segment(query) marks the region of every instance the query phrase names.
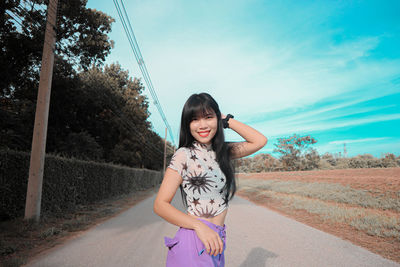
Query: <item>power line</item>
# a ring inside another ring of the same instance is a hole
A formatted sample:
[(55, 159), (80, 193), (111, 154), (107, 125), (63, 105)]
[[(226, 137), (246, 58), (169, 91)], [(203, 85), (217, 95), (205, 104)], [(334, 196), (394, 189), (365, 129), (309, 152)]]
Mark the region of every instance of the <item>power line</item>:
[[(54, 7), (48, 6), (48, 10), (53, 11), (48, 14), (51, 19), (53, 16), (52, 12), (56, 12), (56, 25), (52, 24), (49, 20), (40, 20), (46, 12), (42, 5), (38, 7), (33, 6), (36, 4), (31, 4), (26, 1), (22, 1), (8, 10), (7, 10), (6, 14), (10, 16), (12, 20), (15, 17), (19, 18), (19, 23), (17, 22), (21, 27), (21, 30), (25, 32), (27, 28), (30, 30), (26, 31), (31, 34), (33, 29), (36, 31), (40, 31), (42, 27), (45, 35), (48, 29), (45, 27), (46, 23), (50, 24), (55, 32), (60, 20), (61, 14), (60, 16), (61, 5), (58, 5), (56, 10)], [(72, 57), (69, 53), (65, 53), (63, 49), (63, 44), (65, 44), (61, 38), (53, 47), (53, 51), (57, 51), (60, 56), (64, 57), (73, 64), (76, 64), (77, 60)], [(43, 42), (48, 44), (46, 41)]]
[[(144, 146), (145, 150), (143, 151), (143, 155), (147, 154), (146, 153), (155, 159), (158, 157), (162, 157), (163, 151), (154, 144), (146, 140), (145, 136), (138, 130), (137, 129), (136, 125), (135, 125), (118, 109), (109, 104), (108, 103), (105, 107), (109, 109), (109, 110), (115, 117), (119, 119), (121, 123), (120, 125), (127, 130), (131, 132), (134, 132), (136, 136), (141, 138), (146, 141), (142, 142), (143, 147)], [(18, 136), (15, 136), (14, 140), (18, 140), (21, 143), (27, 144), (29, 142), (24, 139)], [(14, 112), (7, 110), (3, 110), (4, 112), (9, 113), (15, 116), (18, 115), (18, 112)], [(87, 77), (92, 81), (97, 81), (87, 76)], [(106, 96), (105, 92), (103, 92), (103, 96)]]
[[(136, 135), (142, 138), (146, 141), (143, 144), (148, 146), (149, 150), (148, 151), (152, 152), (154, 157), (154, 155), (158, 157), (157, 152), (163, 154), (163, 151), (162, 151), (153, 144), (147, 141), (146, 140), (145, 136), (140, 132), (138, 131), (136, 126), (132, 124), (131, 120), (123, 119), (127, 116), (121, 116), (123, 115), (121, 111), (119, 111), (115, 108), (110, 105), (106, 105), (114, 115), (121, 119), (121, 123), (122, 121), (125, 125), (125, 128), (132, 131), (136, 133)], [(89, 80), (93, 82), (97, 82), (96, 80), (92, 78), (88, 75), (89, 76), (85, 76), (90, 79)], [(103, 96), (106, 96), (105, 92), (103, 92)], [(112, 87), (111, 85), (108, 86)]]
[[(111, 114), (112, 112), (115, 116), (120, 118), (123, 126), (128, 130), (134, 130), (134, 132), (145, 140), (147, 139), (135, 129), (135, 126), (132, 126), (131, 122), (127, 121), (129, 120), (124, 120), (123, 117), (118, 116), (118, 114), (116, 114), (110, 107)], [(159, 156), (161, 157), (163, 152), (161, 150), (154, 146), (155, 145), (146, 141), (142, 143), (144, 144), (143, 145), (147, 146), (148, 149), (146, 149), (147, 152), (151, 152), (149, 153), (156, 157)]]
[[(122, 23), (123, 27), (128, 39), (129, 43), (137, 61), (140, 69), (150, 92), (152, 96), (154, 103), (158, 110), (170, 134), (173, 144), (175, 144), (172, 131), (170, 126), (164, 113), (162, 107), (154, 89), (154, 87), (149, 74), (142, 55), (131, 25), (130, 21), (125, 8), (124, 4), (122, 0), (120, 0), (122, 5), (123, 13), (120, 6), (117, 0), (113, 0), (115, 6)], [(125, 18), (124, 16), (125, 13)]]
[[(16, 11), (23, 12), (27, 18), (28, 16), (30, 20), (30, 21), (34, 23), (39, 28), (44, 26), (48, 23), (52, 26), (54, 30), (56, 29), (56, 25), (52, 24), (51, 22), (46, 19), (44, 22), (45, 24), (43, 25), (36, 19), (38, 18), (34, 18), (32, 14), (25, 9), (25, 7), (20, 4), (17, 4), (19, 5), (14, 7), (18, 10)], [(33, 7), (32, 6), (33, 10), (34, 10), (38, 13), (47, 12), (43, 10), (40, 10), (40, 11)], [(50, 18), (54, 15), (50, 13), (49, 16)], [(57, 19), (58, 15), (59, 16), (57, 12), (55, 15)], [(58, 13), (59, 9), (59, 7), (57, 10)], [(14, 11), (13, 13), (15, 14)], [(57, 25), (57, 22), (56, 23)]]
[[(23, 30), (27, 28), (23, 25), (27, 17), (30, 21), (28, 22), (32, 22), (31, 25), (31, 26), (35, 26), (37, 27), (36, 30), (40, 29), (42, 26), (39, 22), (34, 20), (31, 15), (27, 11), (22, 9), (23, 10), (19, 10), (20, 12), (22, 11), (25, 13), (26, 17), (22, 17), (20, 16), (24, 14), (16, 14), (15, 11), (7, 10), (5, 13), (11, 17), (9, 18), (21, 26), (21, 30), (23, 31), (25, 31)], [(53, 27), (54, 31), (55, 31), (54, 25), (48, 21), (45, 22), (47, 23)], [(52, 45), (45, 40), (43, 40), (44, 43), (49, 45), (52, 46)], [(45, 28), (44, 31), (44, 36), (48, 30), (49, 32), (49, 29)], [(17, 18), (20, 20), (19, 21), (15, 19)], [(21, 8), (21, 6), (18, 7)]]
[[(41, 23), (38, 20), (38, 18), (34, 18), (32, 14), (26, 10), (26, 5), (24, 6), (20, 3), (12, 9), (6, 10), (6, 14), (10, 16), (10, 19), (16, 23), (21, 26), (21, 30), (26, 29), (26, 25), (23, 25), (27, 22), (31, 24), (29, 25), (36, 28), (36, 30), (42, 27)], [(146, 151), (154, 156), (158, 156), (163, 153), (162, 151), (153, 144), (149, 142), (146, 142), (146, 138), (138, 131), (131, 121), (127, 120), (125, 117), (120, 114), (118, 116), (110, 106), (110, 110), (115, 116), (119, 118), (123, 126), (127, 129), (136, 133), (137, 136), (145, 140), (142, 144), (147, 147), (144, 152)], [(33, 10), (39, 14), (46, 11), (41, 10), (37, 10), (34, 6), (31, 6), (31, 12)], [(48, 10), (55, 12), (59, 10), (60, 6), (58, 5), (57, 9), (53, 8), (49, 5)], [(54, 25), (47, 20), (43, 22), (50, 24), (54, 30)], [(54, 18), (51, 13), (48, 14), (49, 18)]]
[(121, 2), (125, 15), (127, 19), (129, 28), (132, 34), (134, 42), (135, 45), (136, 43), (137, 50), (140, 57), (143, 68), (145, 70), (145, 74), (147, 75), (149, 83), (149, 88), (152, 93), (153, 99), (157, 103), (155, 103), (163, 119), (165, 124), (169, 131), (173, 142), (174, 144), (173, 134), (169, 124), (163, 111), (160, 101), (159, 101), (153, 85), (147, 70), (146, 64), (145, 64), (138, 44), (135, 36), (128, 16), (124, 5), (123, 1), (121, 0)]
[[(152, 143), (147, 141), (144, 135), (137, 130), (135, 125), (133, 125), (131, 121), (126, 118), (123, 114), (110, 106), (109, 109), (116, 117), (120, 119), (122, 126), (129, 131), (134, 132), (136, 135), (144, 140), (143, 144), (145, 148), (143, 156), (147, 152), (153, 157), (157, 157), (163, 154), (163, 151)], [(5, 14), (9, 15), (12, 20), (21, 26), (21, 30), (26, 29), (25, 21), (29, 20), (30, 25), (38, 29), (43, 26), (41, 24), (37, 19), (32, 17), (34, 16), (26, 10), (25, 7), (20, 4), (14, 8), (16, 10), (7, 10)], [(49, 6), (48, 9), (54, 12), (59, 10), (60, 7), (58, 6), (57, 10)], [(45, 22), (52, 26), (54, 30), (54, 25), (47, 20)], [(32, 6), (32, 10), (34, 10), (39, 13), (42, 11), (39, 11)], [(54, 18), (51, 14), (47, 14), (51, 17)], [(45, 43), (49, 44), (48, 42), (44, 41)], [(20, 17), (24, 15), (26, 17)], [(45, 32), (48, 30), (46, 28)]]
[[(22, 29), (23, 27), (23, 25), (21, 23), (23, 22), (19, 22), (15, 17), (11, 17), (11, 18), (13, 21), (21, 26)], [(7, 11), (6, 13), (8, 14)]]

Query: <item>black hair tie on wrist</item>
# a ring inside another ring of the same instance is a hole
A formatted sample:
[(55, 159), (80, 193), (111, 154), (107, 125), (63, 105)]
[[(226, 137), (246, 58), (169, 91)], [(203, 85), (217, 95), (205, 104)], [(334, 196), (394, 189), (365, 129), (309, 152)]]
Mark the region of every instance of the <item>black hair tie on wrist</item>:
[(226, 114), (228, 115), (223, 119), (222, 118), (223, 126), (224, 129), (229, 128), (229, 124), (228, 122), (230, 118), (234, 118), (234, 116), (230, 114)]

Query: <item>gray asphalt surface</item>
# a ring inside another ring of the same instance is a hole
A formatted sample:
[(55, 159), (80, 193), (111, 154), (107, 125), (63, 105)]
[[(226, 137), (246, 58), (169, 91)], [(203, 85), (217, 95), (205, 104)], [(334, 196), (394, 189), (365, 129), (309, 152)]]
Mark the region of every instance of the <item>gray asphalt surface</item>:
[[(235, 196), (230, 205), (226, 220), (227, 231), (226, 267), (296, 266), (364, 266), (395, 266), (400, 267), (400, 265), (336, 237), (290, 219), (263, 207), (257, 206), (242, 198)], [(167, 249), (164, 245), (164, 236), (173, 237), (178, 229), (177, 226), (169, 224), (153, 213), (152, 208), (155, 195), (119, 215), (95, 227), (62, 245), (34, 259), (25, 266), (34, 267), (87, 267), (91, 266), (102, 267), (124, 267), (128, 266), (143, 267), (164, 266), (167, 253)], [(172, 203), (176, 207), (183, 210), (180, 199), (179, 189)]]

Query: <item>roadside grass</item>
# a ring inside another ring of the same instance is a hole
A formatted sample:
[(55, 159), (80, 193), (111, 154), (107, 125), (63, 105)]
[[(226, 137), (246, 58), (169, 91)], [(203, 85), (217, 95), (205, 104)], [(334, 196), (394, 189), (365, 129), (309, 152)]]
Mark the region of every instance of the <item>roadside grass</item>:
[(239, 179), (239, 187), (249, 187), (256, 188), (260, 190), (264, 190), (301, 196), (318, 199), (326, 201), (333, 201), (339, 203), (343, 203), (368, 208), (372, 208), (386, 210), (400, 211), (400, 197), (391, 198), (391, 195), (395, 195), (400, 196), (400, 192), (387, 192), (378, 196), (372, 194), (365, 190), (354, 189), (348, 186), (344, 186), (340, 184), (330, 183), (315, 183), (295, 181), (265, 180), (243, 179)]
[(106, 219), (119, 213), (154, 193), (154, 188), (142, 191), (139, 191), (129, 195), (122, 195), (118, 197), (97, 202), (90, 205), (83, 205), (77, 208), (76, 212), (49, 216), (43, 215), (39, 223), (23, 220), (23, 218), (18, 218), (10, 221), (0, 222), (0, 267), (13, 267), (20, 266), (27, 263), (30, 258), (45, 250), (58, 244), (78, 231), (83, 231)]
[[(0, 267), (7, 266), (20, 266), (26, 263), (29, 256), (24, 253), (26, 252), (35, 249), (39, 246), (46, 246), (63, 237), (67, 236), (73, 232), (81, 231), (86, 229), (91, 226), (90, 217), (86, 215), (76, 215), (74, 219), (70, 218), (71, 214), (64, 216), (54, 217), (43, 216), (39, 224), (32, 222), (23, 220), (22, 218), (14, 219), (15, 220), (0, 223), (0, 236), (1, 240), (0, 245)], [(100, 214), (95, 217), (91, 217), (94, 220), (102, 218)]]
[(27, 259), (25, 258), (10, 258), (12, 259), (7, 259), (2, 262), (0, 262), (0, 266), (3, 267), (19, 267), (27, 263)]
[[(369, 235), (374, 236), (395, 238), (400, 242), (400, 216), (390, 216), (375, 212), (377, 211), (361, 207), (351, 207), (345, 206), (338, 201), (334, 203), (331, 198), (327, 199), (332, 202), (326, 202), (323, 200), (311, 198), (309, 195), (304, 196), (300, 194), (288, 193), (286, 192), (298, 192), (298, 189), (282, 190), (283, 187), (274, 187), (273, 185), (267, 188), (278, 190), (264, 190), (265, 186), (260, 186), (260, 183), (255, 183), (246, 181), (245, 186), (242, 180), (239, 190), (252, 199), (258, 200), (271, 198), (277, 200), (288, 208), (299, 210), (305, 210), (310, 213), (319, 215), (323, 220), (335, 223), (339, 222), (348, 224), (354, 228), (365, 232)], [(311, 187), (314, 190), (321, 187)], [(314, 195), (320, 195), (313, 191)], [(291, 184), (295, 186), (296, 182)], [(355, 196), (351, 195), (350, 199)], [(322, 187), (325, 191), (326, 188)]]

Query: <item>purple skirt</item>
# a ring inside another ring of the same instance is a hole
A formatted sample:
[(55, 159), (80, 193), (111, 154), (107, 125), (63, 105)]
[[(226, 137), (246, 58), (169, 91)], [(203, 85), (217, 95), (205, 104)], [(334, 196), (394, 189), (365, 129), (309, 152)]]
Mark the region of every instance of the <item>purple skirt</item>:
[(225, 261), (224, 252), (226, 248), (226, 225), (223, 226), (217, 225), (202, 219), (197, 219), (203, 222), (213, 230), (219, 234), (224, 245), (222, 253), (215, 256), (207, 254), (204, 244), (201, 241), (194, 230), (180, 227), (180, 228), (175, 235), (174, 238), (164, 237), (165, 245), (169, 248), (166, 263), (166, 267), (224, 267)]

